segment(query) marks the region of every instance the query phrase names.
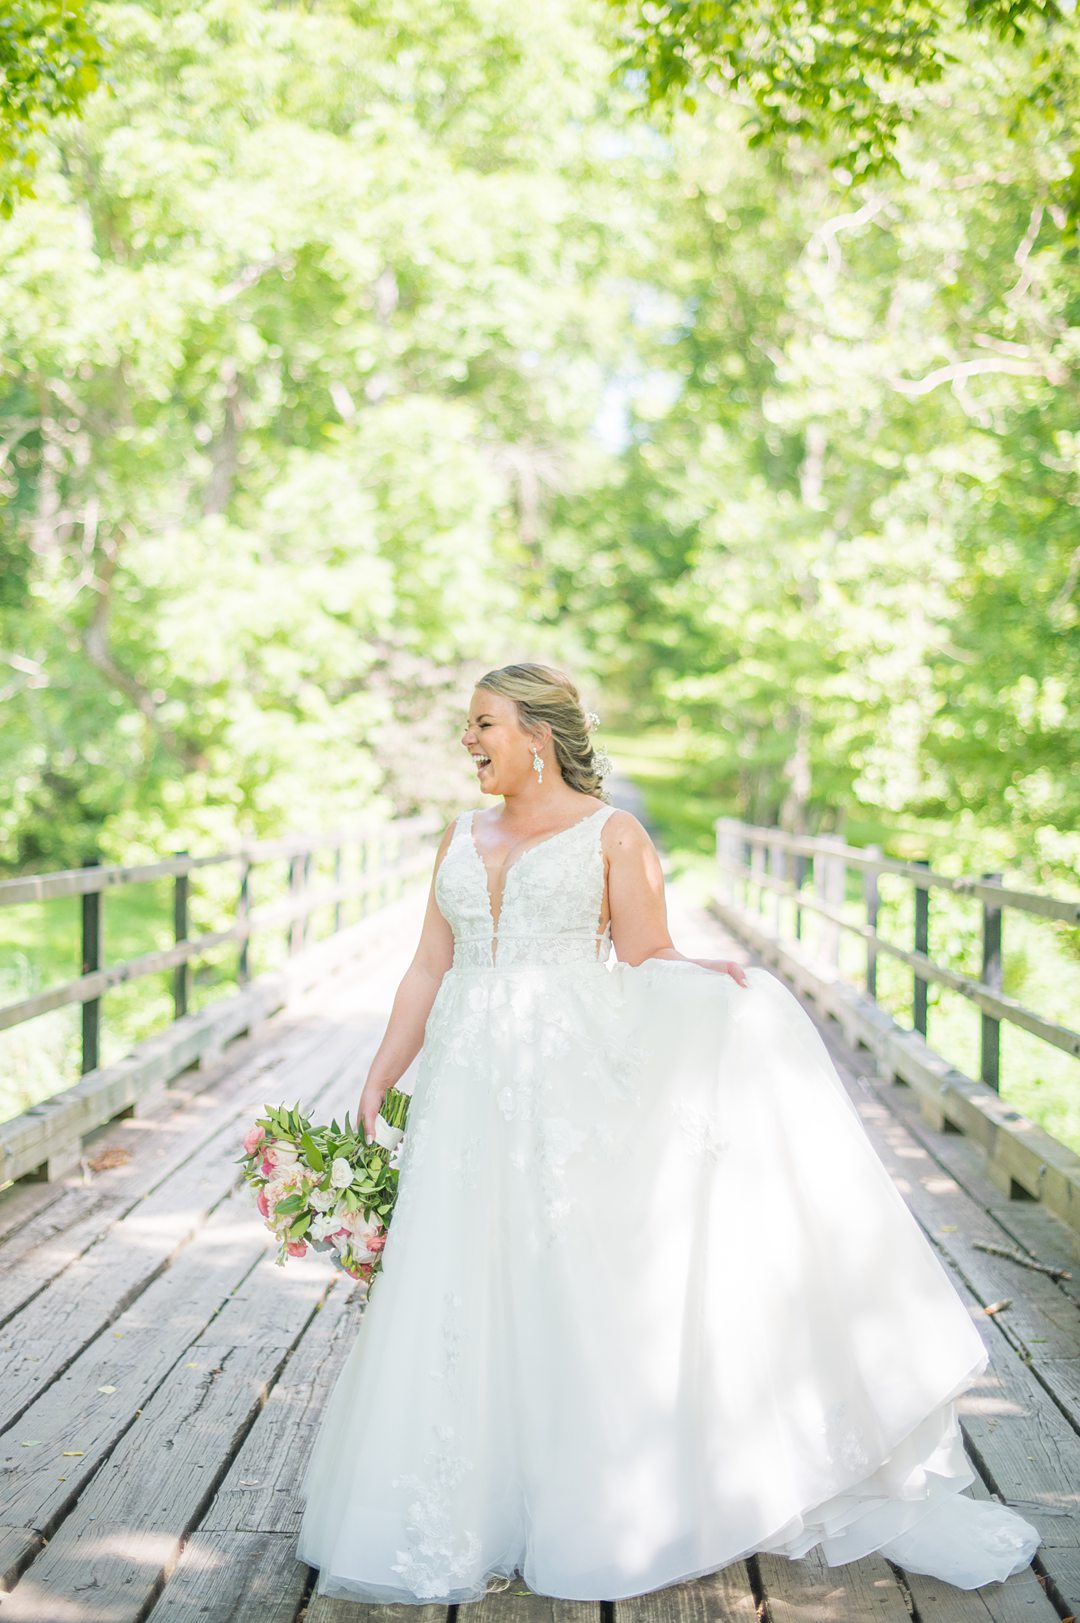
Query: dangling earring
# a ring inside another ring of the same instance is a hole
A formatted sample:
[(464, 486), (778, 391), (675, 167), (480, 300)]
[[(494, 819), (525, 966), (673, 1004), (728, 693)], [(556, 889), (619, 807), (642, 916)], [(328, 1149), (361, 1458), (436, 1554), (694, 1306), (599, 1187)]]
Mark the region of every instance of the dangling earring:
[(537, 751), (535, 745), (532, 747), (533, 759), (532, 764), (538, 775), (538, 783), (542, 783), (543, 763), (542, 758)]

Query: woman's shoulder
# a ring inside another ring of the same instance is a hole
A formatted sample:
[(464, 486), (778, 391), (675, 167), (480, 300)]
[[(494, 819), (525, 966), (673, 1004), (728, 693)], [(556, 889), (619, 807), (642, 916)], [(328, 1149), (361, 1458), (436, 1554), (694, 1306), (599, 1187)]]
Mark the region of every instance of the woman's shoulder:
[(617, 807), (610, 807), (610, 815), (603, 821), (602, 836), (606, 850), (615, 847), (634, 846), (645, 842), (651, 843), (650, 837), (645, 826), (637, 816), (627, 808)]

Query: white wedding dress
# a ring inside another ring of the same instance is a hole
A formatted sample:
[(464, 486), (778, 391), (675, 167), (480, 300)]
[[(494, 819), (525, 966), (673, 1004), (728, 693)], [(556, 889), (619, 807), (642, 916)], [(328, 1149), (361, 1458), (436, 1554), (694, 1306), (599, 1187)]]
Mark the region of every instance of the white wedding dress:
[(808, 1015), (773, 973), (751, 967), (745, 989), (727, 975), (674, 959), (608, 964), (609, 933), (598, 936), (604, 881), (600, 834), (609, 806), (520, 853), (506, 874), (497, 930), (470, 812), (460, 816), (436, 881), (436, 897), (455, 934), (454, 956), (428, 1017), (401, 1154), (398, 1203), (372, 1295), (326, 1407), (305, 1471), (298, 1558), (318, 1569), (317, 1593), (351, 1600), (452, 1603), (479, 1599), (493, 1576), (519, 1573), (534, 1592), (582, 1600), (623, 1598), (711, 1572), (755, 1551), (798, 1557), (817, 1545), (834, 1566), (878, 1550), (902, 1566), (971, 1589), (1028, 1565), (1040, 1533), (1008, 1506), (959, 1493), (974, 1480), (952, 1403), (988, 1366), (988, 1353), (954, 1286), (878, 1158)]

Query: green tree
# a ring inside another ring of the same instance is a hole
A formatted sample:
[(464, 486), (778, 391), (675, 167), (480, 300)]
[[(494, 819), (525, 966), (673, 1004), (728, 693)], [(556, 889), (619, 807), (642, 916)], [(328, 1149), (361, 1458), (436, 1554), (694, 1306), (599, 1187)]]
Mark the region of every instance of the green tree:
[(102, 37), (83, 0), (56, 3), (52, 0), (15, 0), (0, 13), (0, 216), (9, 217), (18, 196), (30, 195), (42, 132), (57, 118), (77, 113), (100, 81), (105, 51)]
[[(897, 138), (924, 103), (923, 91), (942, 82), (959, 58), (965, 34), (1014, 47), (1029, 47), (1034, 70), (1027, 78), (1025, 102), (1035, 99), (1046, 114), (1059, 113), (1066, 61), (1076, 59), (1076, 8), (1055, 0), (969, 0), (944, 6), (933, 0), (803, 0), (641, 0), (612, 0), (624, 20), (622, 70), (642, 80), (651, 106), (674, 103), (693, 110), (706, 89), (739, 102), (746, 110), (745, 130), (751, 145), (796, 135), (823, 143), (856, 179), (875, 172), (893, 160)], [(1026, 103), (1018, 102), (1009, 112), (1018, 119)]]
[(601, 151), (613, 99), (605, 50), (569, 5), (536, 18), (509, 4), (280, 8), (250, 0), (206, 0), (202, 5), (103, 6), (116, 68), (114, 94), (93, 96), (80, 123), (50, 130), (36, 192), (0, 231), (0, 411), (8, 428), (1, 491), (6, 516), (0, 641), (9, 665), (3, 832), (22, 863), (76, 859), (90, 828), (125, 853), (181, 824), (191, 836), (322, 819), (373, 800), (407, 810), (417, 799), (406, 748), (393, 749), (391, 699), (414, 664), (458, 675), (442, 755), (445, 800), (459, 802), (465, 783), (449, 774), (464, 664), (518, 653), (546, 502), (573, 474), (574, 451), (596, 412), (618, 311), (619, 221), (632, 217), (628, 174)]

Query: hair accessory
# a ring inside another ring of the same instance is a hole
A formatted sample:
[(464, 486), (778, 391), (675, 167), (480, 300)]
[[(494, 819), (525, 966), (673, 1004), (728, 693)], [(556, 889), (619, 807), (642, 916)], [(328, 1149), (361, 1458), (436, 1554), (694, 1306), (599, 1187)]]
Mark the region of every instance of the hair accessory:
[(586, 712), (585, 717), (589, 731), (595, 730), (600, 725), (601, 717), (595, 712), (590, 710)]
[(613, 764), (607, 751), (602, 745), (593, 748), (593, 763), (598, 774), (602, 778), (606, 777), (613, 769)]

